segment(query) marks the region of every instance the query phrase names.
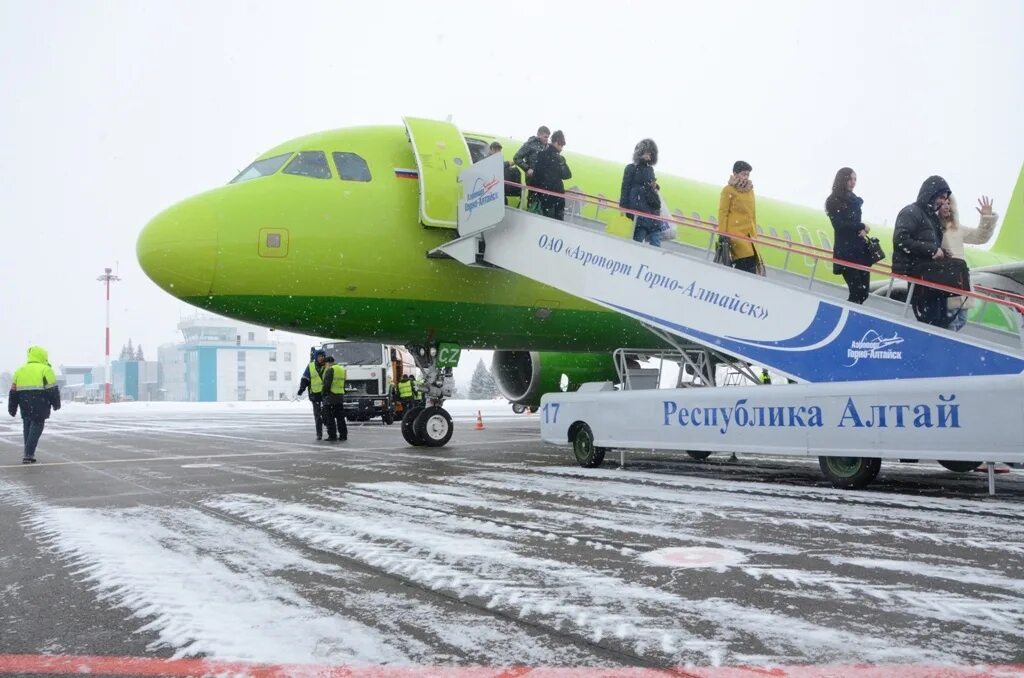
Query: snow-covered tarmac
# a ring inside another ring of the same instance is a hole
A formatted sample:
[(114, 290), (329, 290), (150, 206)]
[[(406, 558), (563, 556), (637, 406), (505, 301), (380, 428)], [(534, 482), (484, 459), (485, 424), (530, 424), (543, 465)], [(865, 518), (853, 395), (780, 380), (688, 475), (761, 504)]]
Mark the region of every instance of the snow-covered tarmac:
[[(904, 674), (916, 667), (1024, 664), (1024, 473), (999, 476), (999, 497), (987, 498), (984, 474), (957, 476), (933, 464), (884, 465), (878, 484), (865, 492), (840, 492), (823, 483), (814, 460), (754, 458), (703, 463), (665, 454), (631, 455), (625, 471), (609, 460), (602, 469), (578, 469), (567, 451), (540, 443), (535, 417), (513, 414), (505, 402), (452, 402), (457, 430), (449, 447), (434, 449), (406, 447), (397, 426), (353, 425), (347, 444), (316, 443), (308, 403), (69, 405), (49, 421), (38, 452), (39, 465), (20, 466), (21, 421), (3, 419), (0, 435), (0, 672), (20, 672), (40, 655), (187, 658), (293, 666), (684, 667), (692, 675), (715, 675), (725, 667), (834, 665), (841, 672), (860, 662)], [(478, 408), (487, 430), (472, 430)]]

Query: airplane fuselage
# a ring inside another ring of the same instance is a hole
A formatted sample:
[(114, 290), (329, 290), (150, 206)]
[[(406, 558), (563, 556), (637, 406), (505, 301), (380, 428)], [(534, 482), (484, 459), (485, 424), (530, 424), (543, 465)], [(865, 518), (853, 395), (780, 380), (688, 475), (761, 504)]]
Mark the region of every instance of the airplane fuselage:
[[(325, 178), (278, 172), (229, 184), (181, 202), (155, 217), (139, 237), (138, 254), (146, 273), (173, 296), (212, 312), (261, 325), (332, 338), (406, 344), (448, 340), (467, 348), (557, 351), (609, 351), (621, 346), (654, 345), (660, 343), (637, 322), (546, 286), (501, 270), (468, 268), (454, 261), (427, 258), (426, 253), (456, 236), (452, 229), (423, 227), (420, 222), (416, 158), (403, 126), (381, 126), (336, 130), (298, 138), (266, 152), (261, 159), (305, 151), (324, 151), (331, 174)], [(757, 197), (758, 220), (766, 233), (827, 248), (833, 231), (823, 212)], [(660, 174), (661, 196), (669, 211), (708, 220), (716, 215), (720, 187)], [(624, 162), (610, 162), (566, 152), (573, 175), (566, 188), (617, 200)], [(342, 180), (332, 159), (335, 153), (358, 154), (368, 165), (370, 181)], [(587, 206), (584, 215), (607, 222), (609, 232), (628, 238), (633, 225), (616, 209)], [(679, 239), (697, 244), (708, 243), (708, 232), (680, 227)], [(997, 254), (974, 250), (969, 257), (973, 266), (1002, 262)], [(783, 254), (766, 247), (761, 251), (768, 265), (781, 265)], [(517, 141), (500, 137), (509, 159), (518, 147)], [(873, 225), (888, 251), (892, 232)], [(791, 270), (811, 266), (798, 255), (787, 264)], [(466, 138), (488, 143), (496, 137), (467, 133)], [(818, 276), (842, 281), (819, 268)]]

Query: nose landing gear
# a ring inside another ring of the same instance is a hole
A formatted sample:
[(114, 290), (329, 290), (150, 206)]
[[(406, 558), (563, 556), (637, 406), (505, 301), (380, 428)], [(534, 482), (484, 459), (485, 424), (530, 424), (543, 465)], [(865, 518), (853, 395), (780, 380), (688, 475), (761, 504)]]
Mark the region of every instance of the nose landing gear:
[(442, 343), (435, 346), (411, 345), (405, 347), (411, 352), (418, 367), (424, 375), (424, 403), (409, 409), (403, 417), (401, 424), (402, 436), (412, 446), (443, 447), (451, 439), (454, 429), (451, 416), (443, 407), (444, 400), (452, 395), (453, 387), (452, 367), (457, 366), (461, 351), (458, 345)]

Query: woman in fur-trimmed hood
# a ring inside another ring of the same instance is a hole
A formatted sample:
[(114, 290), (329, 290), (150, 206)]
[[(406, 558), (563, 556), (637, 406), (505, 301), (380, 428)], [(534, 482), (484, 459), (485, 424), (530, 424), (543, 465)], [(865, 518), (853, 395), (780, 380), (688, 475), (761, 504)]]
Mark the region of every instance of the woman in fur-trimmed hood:
[(663, 224), (656, 216), (661, 214), (660, 190), (654, 170), (658, 160), (658, 147), (653, 139), (645, 138), (635, 145), (631, 163), (625, 167), (621, 186), (619, 203), (621, 207), (652, 215), (656, 217), (641, 217), (627, 213), (627, 218), (635, 220), (633, 240), (639, 242), (647, 242), (654, 246), (660, 247)]
[(633, 155), (633, 163), (638, 164), (643, 160), (645, 155), (648, 156), (646, 160), (652, 166), (657, 164), (658, 160), (658, 148), (656, 143), (653, 139), (645, 138), (636, 144)]
[[(992, 202), (986, 195), (979, 198), (976, 210), (980, 214), (979, 225), (975, 228), (962, 226), (955, 196), (950, 195), (949, 199), (939, 207), (938, 214), (943, 233), (942, 238), (942, 248), (954, 259), (965, 260), (964, 251), (964, 244), (982, 245), (990, 240), (999, 217), (992, 209)], [(951, 321), (950, 328), (960, 330), (966, 322), (967, 311), (972, 305), (973, 301), (970, 297), (954, 296), (947, 299), (947, 308)]]

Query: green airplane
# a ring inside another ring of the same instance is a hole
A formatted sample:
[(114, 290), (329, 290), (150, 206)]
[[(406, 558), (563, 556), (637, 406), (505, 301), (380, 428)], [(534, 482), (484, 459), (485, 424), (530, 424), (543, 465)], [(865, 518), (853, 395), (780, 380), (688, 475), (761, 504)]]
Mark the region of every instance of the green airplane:
[[(154, 216), (138, 237), (137, 256), (144, 271), (159, 286), (177, 298), (208, 311), (263, 326), (346, 340), (369, 340), (415, 347), (423, 366), (431, 364), (441, 342), (465, 348), (495, 350), (495, 372), (500, 389), (513, 402), (535, 406), (543, 393), (558, 390), (563, 373), (572, 383), (615, 378), (610, 352), (621, 346), (663, 346), (640, 322), (503, 270), (474, 268), (426, 254), (455, 237), (459, 171), (486, 155), (490, 141), (500, 141), (509, 160), (521, 142), (509, 138), (461, 131), (452, 123), (406, 118), (405, 125), (344, 128), (301, 137), (268, 150), (227, 184), (187, 199)], [(1024, 167), (991, 251), (971, 248), (967, 256), (976, 285), (1024, 295)], [(582, 216), (604, 222), (608, 232), (629, 239), (633, 224), (615, 208), (624, 164), (566, 152), (573, 176), (566, 189), (610, 199), (611, 206), (583, 205)], [(831, 251), (831, 225), (820, 207), (806, 208), (757, 196), (760, 234)], [(671, 214), (713, 222), (721, 186), (660, 174), (661, 197)], [(766, 265), (810, 273), (813, 259), (762, 247)], [(680, 226), (678, 240), (707, 246), (708, 232)], [(872, 224), (872, 234), (891, 245), (892, 229)], [(820, 266), (816, 277), (844, 285), (828, 266)], [(993, 322), (1001, 322), (997, 308), (988, 307)], [(406, 439), (418, 438), (412, 424)]]

